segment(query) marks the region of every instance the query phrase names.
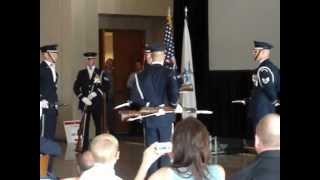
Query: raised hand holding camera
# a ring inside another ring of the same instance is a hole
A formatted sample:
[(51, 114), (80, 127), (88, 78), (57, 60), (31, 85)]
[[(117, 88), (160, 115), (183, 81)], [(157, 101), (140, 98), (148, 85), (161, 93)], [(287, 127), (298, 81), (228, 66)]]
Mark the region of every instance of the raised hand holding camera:
[(155, 148), (158, 154), (162, 154), (161, 155), (172, 152), (172, 143), (170, 142), (157, 142)]

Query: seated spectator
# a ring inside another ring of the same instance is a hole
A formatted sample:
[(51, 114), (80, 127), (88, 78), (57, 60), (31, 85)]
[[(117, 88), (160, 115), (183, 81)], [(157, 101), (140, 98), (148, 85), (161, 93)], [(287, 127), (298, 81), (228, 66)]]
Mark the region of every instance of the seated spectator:
[(101, 179), (116, 180), (122, 180), (115, 173), (114, 166), (119, 158), (120, 153), (119, 150), (119, 145), (118, 141), (115, 137), (110, 134), (100, 134), (93, 139), (90, 145), (90, 150), (94, 159), (94, 166), (89, 169), (83, 172), (80, 177), (80, 180), (96, 180)]
[(141, 62), (142, 61), (137, 60), (135, 63), (135, 68), (134, 72), (132, 72), (129, 76), (128, 80), (127, 81), (127, 87), (129, 90), (130, 93), (130, 89), (134, 87), (135, 79), (134, 75), (136, 74), (134, 73), (138, 73), (142, 71), (143, 70), (143, 66)]
[(47, 170), (47, 178), (56, 179), (56, 178), (53, 172), (52, 171), (53, 156), (59, 156), (61, 153), (61, 149), (59, 145), (55, 142), (49, 139), (40, 136), (40, 154), (44, 154), (49, 155), (48, 165)]
[(248, 166), (241, 170), (231, 177), (232, 180), (249, 180), (253, 179), (258, 180), (280, 180), (280, 115), (272, 113), (265, 116), (260, 120), (256, 128), (255, 139), (255, 148), (258, 154), (254, 162), (250, 163)]
[(55, 142), (51, 140), (44, 137), (41, 137), (40, 135), (40, 153), (45, 154), (47, 154), (51, 156), (59, 156), (61, 153), (61, 149), (59, 145)]
[(93, 168), (94, 162), (94, 158), (91, 152), (89, 151), (85, 151), (84, 153), (80, 154), (77, 158), (78, 165), (80, 169), (80, 174), (81, 174), (85, 171), (91, 168), (92, 166)]
[[(205, 126), (198, 120), (194, 118), (190, 117), (186, 119), (177, 123), (173, 136), (172, 143), (172, 151), (171, 155), (173, 164), (168, 167), (163, 167), (158, 170), (150, 176), (149, 180), (160, 179), (158, 180), (169, 179), (167, 180), (173, 179), (177, 180), (192, 179), (199, 180), (206, 179), (225, 180), (225, 173), (224, 168), (219, 165), (210, 165), (210, 161), (209, 138), (209, 134)], [(159, 158), (163, 154), (159, 154), (155, 149), (156, 143), (154, 143), (147, 148), (144, 153), (142, 162), (137, 174), (134, 180), (141, 180), (145, 179), (148, 170), (152, 163)]]
[(79, 177), (68, 177), (66, 178), (59, 178), (59, 180), (79, 180)]

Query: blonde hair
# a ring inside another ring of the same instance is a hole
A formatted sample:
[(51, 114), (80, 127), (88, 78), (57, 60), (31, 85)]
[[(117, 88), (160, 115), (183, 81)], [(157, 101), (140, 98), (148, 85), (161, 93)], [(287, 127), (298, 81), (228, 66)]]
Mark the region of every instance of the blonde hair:
[(119, 142), (118, 141), (113, 135), (109, 134), (100, 134), (93, 139), (90, 145), (90, 150), (95, 160), (95, 162), (106, 163), (104, 162), (109, 162), (113, 160), (114, 160), (117, 155), (118, 150), (119, 146)]

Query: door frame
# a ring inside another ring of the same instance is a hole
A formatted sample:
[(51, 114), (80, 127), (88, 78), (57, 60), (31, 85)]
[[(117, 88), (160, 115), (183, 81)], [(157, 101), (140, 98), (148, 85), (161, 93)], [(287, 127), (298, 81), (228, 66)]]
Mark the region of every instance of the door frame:
[[(104, 46), (104, 33), (106, 32), (110, 32), (114, 33), (118, 31), (124, 31), (139, 32), (143, 32), (144, 38), (142, 39), (143, 43), (143, 47), (144, 47), (146, 41), (146, 30), (140, 29), (116, 29), (102, 28), (100, 29), (99, 30), (99, 65), (101, 69), (104, 69), (104, 51), (105, 47)], [(112, 120), (112, 121), (116, 121), (117, 120), (115, 111), (113, 111)], [(115, 96), (113, 96), (112, 99), (113, 102), (116, 102)], [(142, 48), (141, 51), (141, 56), (143, 56), (143, 54), (144, 48)], [(112, 123), (114, 127), (112, 127), (115, 131), (115, 124), (114, 122)], [(113, 38), (113, 44), (115, 44), (115, 38)], [(113, 76), (113, 80), (115, 79)], [(115, 82), (112, 83), (115, 84)], [(115, 94), (115, 91), (114, 92)], [(128, 130), (129, 132), (129, 129)]]

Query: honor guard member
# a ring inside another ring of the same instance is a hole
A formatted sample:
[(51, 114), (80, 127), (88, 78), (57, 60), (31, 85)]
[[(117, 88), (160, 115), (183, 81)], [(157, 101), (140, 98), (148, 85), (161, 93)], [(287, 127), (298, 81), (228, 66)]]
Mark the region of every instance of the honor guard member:
[(151, 49), (147, 43), (144, 50), (144, 68), (142, 69), (147, 68), (152, 64)]
[(251, 122), (254, 130), (259, 120), (266, 114), (275, 112), (275, 103), (277, 102), (277, 98), (280, 92), (280, 72), (278, 68), (271, 62), (270, 57), (270, 51), (273, 47), (272, 45), (266, 42), (262, 42), (254, 41), (254, 47), (252, 52), (254, 56), (254, 60), (259, 63), (259, 65), (254, 72), (252, 76), (253, 86), (249, 100), (248, 113), (248, 118)]
[(42, 121), (41, 125), (42, 134), (40, 130), (41, 135), (50, 140), (54, 139), (56, 128), (56, 124), (57, 120), (56, 120), (58, 108), (57, 84), (58, 80), (58, 75), (56, 72), (55, 67), (58, 56), (57, 45), (46, 45), (40, 48), (44, 58), (40, 65), (40, 107), (42, 110)]
[(114, 68), (113, 64), (113, 60), (112, 58), (108, 58), (107, 60), (106, 58), (105, 68), (104, 66), (104, 71), (109, 79), (109, 83), (110, 89), (109, 87), (108, 93), (106, 98), (107, 112), (106, 110), (107, 116), (107, 125), (109, 129), (109, 133), (113, 134), (114, 132), (114, 125), (112, 113), (113, 113), (113, 92), (114, 94), (113, 85), (113, 72)]
[[(178, 94), (178, 89), (176, 79), (170, 72), (170, 69), (163, 67), (165, 57), (164, 50), (160, 45), (151, 45), (152, 57), (152, 64), (141, 72), (135, 75), (135, 83), (131, 93), (130, 99), (134, 106), (143, 107), (153, 107), (170, 106), (175, 108), (177, 104)], [(154, 116), (148, 117), (143, 119), (143, 123), (145, 136), (145, 143), (146, 147), (157, 141), (160, 142), (166, 142), (171, 141), (172, 124), (175, 119), (175, 114), (169, 113), (164, 115), (158, 116)], [(161, 167), (169, 164), (170, 162), (169, 157), (164, 156), (151, 165), (148, 174), (149, 176), (151, 174)]]
[(86, 68), (79, 71), (76, 79), (74, 83), (73, 89), (75, 94), (79, 99), (79, 108), (82, 112), (86, 109), (87, 116), (84, 133), (83, 140), (83, 152), (87, 150), (89, 146), (89, 134), (90, 116), (92, 115), (94, 122), (96, 131), (96, 135), (101, 134), (101, 122), (100, 122), (103, 104), (103, 97), (104, 93), (107, 93), (110, 87), (110, 80), (107, 76), (105, 72), (95, 67), (96, 53), (94, 52), (88, 52), (84, 53), (86, 64)]

